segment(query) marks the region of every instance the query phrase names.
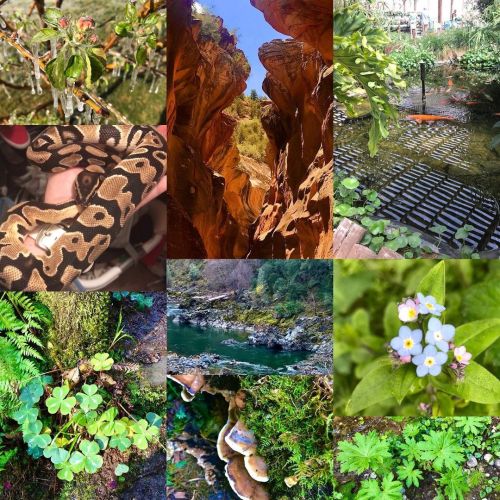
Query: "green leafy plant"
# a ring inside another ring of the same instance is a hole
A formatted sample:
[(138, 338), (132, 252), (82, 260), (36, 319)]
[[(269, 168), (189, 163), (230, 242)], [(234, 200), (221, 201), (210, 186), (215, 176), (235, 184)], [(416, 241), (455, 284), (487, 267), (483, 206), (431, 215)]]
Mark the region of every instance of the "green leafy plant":
[[(429, 399), (433, 415), (451, 415), (454, 410), (453, 398), (485, 405), (496, 405), (500, 399), (500, 382), (496, 376), (481, 365), (479, 356), (497, 341), (500, 336), (500, 319), (493, 312), (492, 317), (464, 323), (454, 329), (453, 343), (456, 347), (450, 351), (444, 346), (446, 352), (438, 355), (446, 359), (440, 361), (446, 368), (427, 375), (419, 367), (415, 373), (416, 356), (413, 360), (395, 359), (393, 355), (373, 359), (367, 368), (363, 370), (361, 380), (354, 389), (346, 406), (346, 413), (355, 414), (373, 405), (381, 404), (391, 398), (399, 405), (409, 397), (426, 398), (425, 394), (433, 394)], [(415, 287), (420, 296), (434, 298), (438, 304), (444, 304), (446, 295), (446, 261), (442, 261), (431, 268)], [(394, 337), (401, 328), (398, 318), (398, 307), (394, 304), (385, 304), (384, 322), (387, 338)], [(427, 327), (423, 323), (418, 326), (420, 332), (425, 331), (427, 337), (432, 334), (430, 323)], [(467, 354), (467, 360), (461, 358)], [(399, 308), (406, 307), (401, 303)], [(454, 358), (448, 357), (451, 352)]]
[(438, 481), (439, 485), (443, 487), (446, 497), (450, 500), (464, 500), (464, 494), (468, 492), (470, 488), (467, 482), (467, 477), (464, 475), (463, 470), (456, 468), (455, 469), (451, 469), (442, 474)]
[(424, 248), (421, 234), (410, 230), (404, 226), (397, 227), (390, 220), (373, 218), (374, 214), (382, 204), (377, 191), (370, 189), (359, 190), (360, 182), (355, 176), (347, 176), (345, 171), (337, 169), (334, 181), (334, 210), (335, 218), (334, 223), (336, 227), (344, 218), (348, 218), (356, 222), (367, 230), (361, 242), (377, 254), (384, 246), (394, 251), (400, 252), (407, 258), (413, 258), (422, 256)]
[[(66, 481), (72, 481), (75, 475), (84, 472), (90, 474), (97, 472), (103, 465), (103, 452), (108, 448), (116, 448), (123, 452), (133, 446), (141, 450), (147, 449), (151, 443), (158, 440), (162, 418), (151, 412), (144, 418), (137, 419), (120, 415), (120, 409), (113, 405), (107, 391), (92, 382), (102, 368), (102, 364), (97, 364), (94, 372), (88, 374), (85, 381), (71, 389), (66, 381), (59, 386), (51, 388), (52, 379), (48, 377), (36, 378), (23, 388), (20, 395), (21, 407), (10, 415), (19, 425), (30, 455), (34, 458), (44, 457), (50, 460), (57, 471), (57, 478)], [(116, 476), (124, 474), (128, 470), (122, 463)], [(100, 359), (107, 366), (111, 367), (113, 359)]]
[(114, 360), (110, 357), (108, 353), (97, 353), (91, 358), (90, 362), (92, 366), (95, 371), (106, 371), (110, 370), (114, 363)]
[(430, 431), (430, 434), (424, 436), (424, 440), (418, 443), (417, 446), (420, 452), (420, 459), (426, 461), (432, 462), (434, 469), (440, 471), (453, 468), (461, 462), (464, 458), (460, 446), (456, 441), (452, 433), (448, 431)]
[(413, 486), (418, 487), (420, 482), (423, 478), (422, 472), (417, 468), (415, 468), (415, 462), (411, 461), (404, 460), (402, 465), (398, 466), (397, 470), (398, 476), (401, 480), (405, 481), (407, 487)]
[(136, 65), (140, 66), (146, 63), (148, 56), (148, 51), (154, 51), (156, 47), (158, 34), (158, 26), (161, 16), (155, 12), (151, 12), (147, 15), (143, 17), (139, 16), (139, 9), (135, 2), (128, 1), (125, 6), (124, 16), (122, 20), (117, 23), (114, 30), (119, 37), (125, 37), (131, 39), (135, 49), (135, 61)]
[(358, 433), (355, 435), (352, 443), (345, 441), (339, 443), (339, 451), (338, 458), (340, 462), (342, 472), (353, 472), (360, 473), (368, 469), (377, 471), (387, 466), (387, 460), (391, 458), (388, 443), (380, 440), (378, 435), (373, 431), (365, 435)]
[(51, 323), (51, 315), (47, 308), (27, 295), (19, 292), (6, 292), (1, 295), (0, 300), (0, 422), (19, 405), (17, 395), (18, 389), (24, 387), (32, 377), (37, 376), (40, 372), (39, 366), (44, 361), (43, 346), (40, 333)]
[(113, 299), (117, 301), (123, 302), (128, 305), (142, 312), (152, 307), (153, 303), (153, 297), (140, 292), (113, 292)]
[(365, 100), (369, 103), (373, 120), (369, 133), (368, 149), (373, 157), (377, 152), (379, 142), (388, 136), (388, 122), (397, 120), (396, 108), (391, 104), (391, 99), (398, 94), (398, 89), (404, 88), (405, 84), (401, 77), (400, 72), (394, 60), (385, 54), (384, 49), (389, 44), (390, 40), (384, 30), (377, 27), (359, 5), (359, 4), (342, 8), (336, 8), (334, 12), (334, 65), (333, 69), (334, 81), (334, 98), (345, 106), (349, 115), (355, 116), (357, 107)]
[(362, 481), (360, 489), (355, 498), (358, 500), (371, 500), (376, 498), (383, 500), (397, 500), (402, 499), (401, 489), (403, 484), (400, 481), (394, 480), (394, 475), (391, 473), (383, 477), (381, 484), (376, 480), (370, 480)]
[(45, 72), (51, 84), (58, 90), (64, 90), (67, 86), (72, 87), (77, 80), (83, 82), (89, 87), (100, 78), (104, 71), (106, 63), (106, 53), (98, 46), (99, 38), (95, 31), (95, 20), (88, 16), (83, 16), (76, 20), (72, 19), (70, 15), (65, 15), (62, 10), (55, 8), (47, 8), (43, 18), (49, 27), (43, 28), (34, 35), (31, 41), (34, 53), (38, 53), (39, 43), (51, 41), (51, 58), (45, 66)]

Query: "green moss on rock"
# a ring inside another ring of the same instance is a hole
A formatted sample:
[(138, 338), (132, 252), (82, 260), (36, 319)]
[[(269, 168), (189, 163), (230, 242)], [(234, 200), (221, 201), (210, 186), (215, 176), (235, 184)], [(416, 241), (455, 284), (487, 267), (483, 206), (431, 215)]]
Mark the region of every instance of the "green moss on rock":
[[(242, 417), (248, 427), (254, 432), (258, 442), (258, 453), (265, 459), (269, 469), (270, 480), (267, 484), (271, 498), (283, 500), (292, 499), (329, 498), (333, 493), (333, 426), (332, 385), (329, 377), (298, 376), (294, 377), (280, 376), (269, 376), (256, 380), (252, 377), (241, 378), (242, 388), (247, 391), (247, 398)], [(285, 478), (290, 478), (294, 485), (289, 488), (285, 483)]]
[(113, 335), (110, 326), (111, 296), (109, 292), (88, 292), (84, 293), (68, 292), (39, 292), (36, 297), (51, 310), (54, 319), (53, 324), (47, 332), (47, 344), (50, 356), (59, 367), (67, 368), (75, 365), (78, 360), (90, 357), (96, 353), (106, 351), (111, 343)]

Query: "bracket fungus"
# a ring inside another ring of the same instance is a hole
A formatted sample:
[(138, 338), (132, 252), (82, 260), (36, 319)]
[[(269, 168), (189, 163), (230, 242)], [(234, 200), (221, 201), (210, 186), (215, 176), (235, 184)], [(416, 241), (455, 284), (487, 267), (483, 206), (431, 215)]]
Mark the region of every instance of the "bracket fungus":
[[(243, 421), (239, 419), (239, 414), (245, 403), (245, 392), (241, 390), (233, 391), (212, 387), (201, 373), (193, 373), (186, 375), (168, 375), (168, 377), (182, 386), (181, 398), (185, 401), (192, 401), (198, 392), (205, 392), (211, 394), (221, 394), (228, 403), (228, 417), (226, 423), (219, 432), (216, 447), (218, 457), (226, 463), (225, 474), (232, 489), (241, 500), (269, 500), (269, 495), (266, 489), (261, 483), (269, 481), (266, 463), (263, 458), (256, 454), (257, 442), (254, 433), (246, 427)], [(197, 458), (199, 465), (203, 465), (207, 482), (213, 480), (214, 476), (211, 467), (208, 472), (205, 462), (199, 459), (206, 457), (204, 452), (201, 457), (196, 453), (197, 447), (186, 448), (185, 443), (183, 447), (188, 453)]]

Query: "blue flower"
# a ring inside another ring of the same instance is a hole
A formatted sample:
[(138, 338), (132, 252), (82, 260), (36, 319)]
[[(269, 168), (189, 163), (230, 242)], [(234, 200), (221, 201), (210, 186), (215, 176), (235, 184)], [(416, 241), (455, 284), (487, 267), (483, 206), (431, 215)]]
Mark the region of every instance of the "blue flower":
[(437, 351), (435, 347), (431, 345), (429, 345), (424, 348), (423, 353), (414, 357), (412, 361), (417, 367), (416, 373), (418, 377), (423, 377), (428, 374), (436, 377), (441, 372), (442, 366), (447, 360), (447, 356), (445, 353)]
[(439, 319), (433, 317), (429, 321), (428, 326), (428, 330), (425, 339), (427, 343), (438, 347), (441, 351), (446, 352), (449, 350), (449, 343), (453, 338), (455, 334), (455, 326), (447, 324), (443, 325)]
[(408, 326), (402, 326), (399, 330), (399, 335), (391, 340), (390, 344), (392, 348), (398, 352), (399, 356), (404, 356), (420, 354), (422, 351), (422, 347), (421, 342), (423, 334), (421, 330), (417, 329), (412, 331)]
[(421, 314), (432, 314), (438, 316), (440, 316), (442, 312), (446, 309), (444, 306), (437, 304), (436, 300), (433, 296), (429, 295), (430, 296), (425, 296), (421, 293), (417, 293), (418, 305), (418, 312)]

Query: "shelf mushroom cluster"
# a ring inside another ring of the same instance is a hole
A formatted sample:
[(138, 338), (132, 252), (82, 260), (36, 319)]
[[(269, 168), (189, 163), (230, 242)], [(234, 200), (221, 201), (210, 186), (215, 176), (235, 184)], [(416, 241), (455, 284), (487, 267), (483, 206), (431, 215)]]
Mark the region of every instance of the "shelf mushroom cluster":
[(221, 390), (210, 386), (203, 375), (194, 373), (189, 375), (169, 375), (169, 378), (183, 386), (181, 396), (184, 401), (192, 401), (198, 392), (207, 392), (211, 394), (221, 393), (229, 403), (228, 412), (228, 420), (219, 433), (217, 443), (217, 452), (220, 459), (226, 462), (225, 474), (231, 487), (238, 497), (243, 500), (269, 500), (269, 495), (263, 484), (269, 480), (266, 463), (262, 457), (257, 454), (257, 443), (253, 432), (246, 427), (243, 421), (239, 419), (239, 414), (245, 403), (245, 392), (240, 390), (236, 392)]

